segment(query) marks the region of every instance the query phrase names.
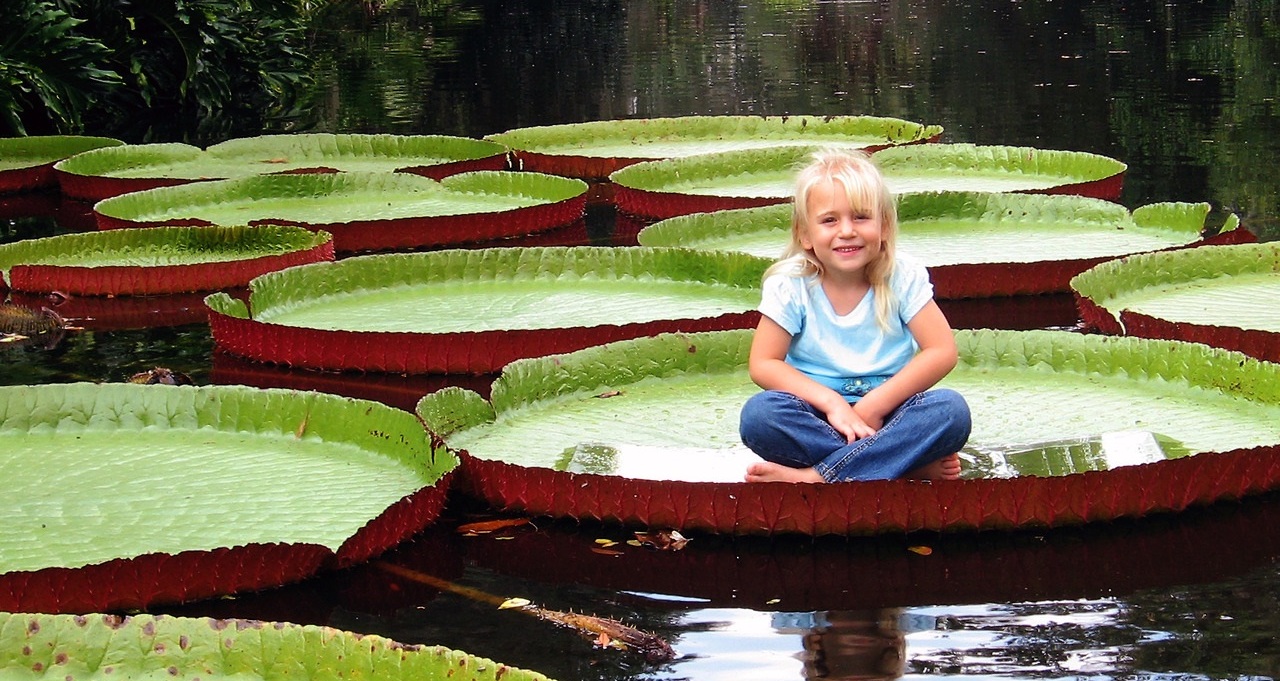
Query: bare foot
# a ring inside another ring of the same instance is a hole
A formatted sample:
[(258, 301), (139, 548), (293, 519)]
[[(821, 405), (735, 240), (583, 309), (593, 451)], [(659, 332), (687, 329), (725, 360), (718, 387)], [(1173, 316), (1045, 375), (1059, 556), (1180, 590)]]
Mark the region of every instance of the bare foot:
[(749, 464), (745, 478), (746, 482), (768, 482), (772, 481), (793, 482), (825, 482), (813, 467), (803, 469), (790, 467), (771, 462), (763, 461)]
[(961, 461), (958, 453), (953, 453), (928, 464), (921, 466), (908, 472), (905, 477), (911, 479), (938, 480), (958, 480), (961, 475)]

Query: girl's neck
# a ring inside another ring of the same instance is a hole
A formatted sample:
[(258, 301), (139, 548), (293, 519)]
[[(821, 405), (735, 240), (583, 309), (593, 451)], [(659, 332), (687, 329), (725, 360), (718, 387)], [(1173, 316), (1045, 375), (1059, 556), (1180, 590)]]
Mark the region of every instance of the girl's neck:
[(843, 316), (852, 312), (862, 301), (871, 287), (869, 282), (865, 276), (855, 277), (833, 277), (825, 273), (821, 277), (820, 282), (825, 295), (837, 315)]

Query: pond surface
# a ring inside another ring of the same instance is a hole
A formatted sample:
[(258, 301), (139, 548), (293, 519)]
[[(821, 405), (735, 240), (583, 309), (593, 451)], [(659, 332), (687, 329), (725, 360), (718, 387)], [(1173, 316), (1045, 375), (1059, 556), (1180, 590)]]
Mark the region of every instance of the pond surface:
[[(317, 33), (319, 99), (305, 130), (483, 135), (519, 127), (617, 118), (712, 114), (876, 114), (945, 126), (944, 141), (1020, 145), (1102, 153), (1130, 164), (1121, 202), (1130, 208), (1158, 201), (1209, 201), (1214, 225), (1232, 211), (1265, 240), (1278, 237), (1280, 93), (1280, 9), (1270, 3), (1115, 3), (1000, 1), (925, 2), (569, 0), (555, 2), (421, 0), (395, 3), (374, 19), (340, 17)], [(325, 624), (413, 643), (443, 644), (564, 679), (733, 679), (945, 677), (1238, 679), (1280, 677), (1280, 499), (1264, 498), (1170, 517), (1043, 533), (768, 541), (697, 537), (679, 552), (620, 545), (602, 552), (596, 539), (627, 540), (620, 528), (543, 522), (470, 538), (439, 527), (386, 557), (389, 562), (502, 597), (521, 596), (547, 608), (612, 617), (668, 638), (679, 658), (663, 665), (597, 646), (564, 629), (451, 592), (397, 577), (374, 564), (274, 591), (166, 609), (188, 615), (238, 616)], [(313, 387), (407, 406), (445, 380), (315, 375), (260, 367), (215, 355), (194, 296), (120, 318), (117, 329), (71, 333), (57, 346), (0, 349), (0, 384), (120, 379), (158, 365), (186, 372), (196, 381)], [(948, 307), (954, 325), (1032, 328), (1076, 323), (1069, 296), (969, 302)], [(93, 228), (86, 209), (47, 196), (2, 199), (1, 241)], [(620, 244), (635, 229), (597, 206), (566, 242)]]

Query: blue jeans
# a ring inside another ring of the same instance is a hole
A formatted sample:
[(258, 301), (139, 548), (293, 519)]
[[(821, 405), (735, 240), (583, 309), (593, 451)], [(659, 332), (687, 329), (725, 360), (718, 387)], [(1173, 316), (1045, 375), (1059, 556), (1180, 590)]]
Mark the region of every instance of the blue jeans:
[(971, 427), (970, 410), (963, 397), (953, 390), (941, 388), (915, 394), (887, 416), (882, 428), (871, 436), (850, 442), (830, 425), (821, 411), (791, 393), (770, 390), (753, 395), (743, 406), (740, 423), (740, 436), (744, 444), (765, 460), (795, 468), (813, 467), (827, 482), (858, 480), (893, 479), (959, 450), (967, 442)]

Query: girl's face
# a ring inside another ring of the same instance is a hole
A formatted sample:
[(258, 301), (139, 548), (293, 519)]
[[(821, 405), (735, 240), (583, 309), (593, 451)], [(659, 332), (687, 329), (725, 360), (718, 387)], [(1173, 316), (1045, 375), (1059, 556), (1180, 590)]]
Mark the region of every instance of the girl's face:
[(852, 207), (844, 187), (837, 181), (824, 181), (813, 186), (807, 197), (808, 220), (799, 233), (801, 245), (815, 256), (824, 268), (824, 275), (864, 282), (866, 278), (865, 268), (879, 257), (882, 245), (882, 229), (881, 220), (874, 205), (860, 210)]

